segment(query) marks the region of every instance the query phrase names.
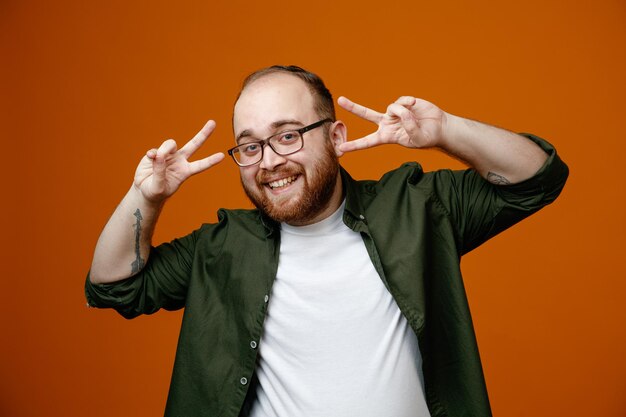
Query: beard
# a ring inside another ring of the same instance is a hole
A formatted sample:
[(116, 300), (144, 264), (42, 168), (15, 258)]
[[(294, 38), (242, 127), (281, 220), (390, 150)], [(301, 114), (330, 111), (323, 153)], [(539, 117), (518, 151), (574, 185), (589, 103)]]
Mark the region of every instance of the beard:
[(244, 191), (252, 203), (265, 215), (278, 222), (283, 222), (295, 225), (309, 223), (320, 213), (327, 208), (337, 185), (337, 178), (339, 171), (339, 162), (332, 146), (329, 142), (324, 148), (323, 157), (314, 163), (311, 177), (307, 176), (301, 165), (291, 166), (287, 165), (279, 170), (272, 171), (273, 176), (279, 175), (285, 177), (295, 175), (304, 181), (303, 188), (299, 195), (288, 198), (282, 198), (271, 199), (266, 193), (265, 186), (266, 178), (269, 174), (261, 168), (257, 174), (255, 184), (248, 184), (242, 180)]

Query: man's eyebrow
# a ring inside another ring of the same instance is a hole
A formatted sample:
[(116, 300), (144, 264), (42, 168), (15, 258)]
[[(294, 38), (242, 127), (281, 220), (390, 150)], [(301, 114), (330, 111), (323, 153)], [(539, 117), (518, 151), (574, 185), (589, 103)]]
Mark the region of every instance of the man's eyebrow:
[(291, 125), (304, 126), (304, 124), (298, 120), (294, 119), (283, 119), (285, 120), (280, 120), (272, 123), (271, 127), (275, 130), (286, 125)]
[[(294, 119), (283, 119), (273, 122), (271, 125), (272, 130), (275, 131), (280, 128), (287, 125), (305, 126), (301, 121)], [(242, 138), (246, 137), (253, 136), (253, 132), (249, 129), (245, 129), (236, 136), (236, 142), (239, 143)]]
[(236, 140), (237, 143), (239, 143), (242, 138), (247, 137), (252, 135), (252, 131), (248, 129), (245, 129), (237, 135)]

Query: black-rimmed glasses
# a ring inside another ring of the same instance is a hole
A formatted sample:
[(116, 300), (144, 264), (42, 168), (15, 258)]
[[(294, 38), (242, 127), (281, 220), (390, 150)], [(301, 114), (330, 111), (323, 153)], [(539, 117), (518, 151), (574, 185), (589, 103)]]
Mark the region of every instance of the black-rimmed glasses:
[(253, 165), (259, 163), (263, 157), (263, 152), (265, 145), (269, 145), (272, 150), (277, 154), (283, 156), (295, 153), (302, 149), (304, 145), (303, 138), (303, 134), (328, 122), (332, 122), (332, 119), (327, 118), (306, 126), (299, 129), (286, 131), (275, 134), (263, 140), (248, 142), (234, 147), (228, 150), (228, 153), (238, 165), (244, 167)]

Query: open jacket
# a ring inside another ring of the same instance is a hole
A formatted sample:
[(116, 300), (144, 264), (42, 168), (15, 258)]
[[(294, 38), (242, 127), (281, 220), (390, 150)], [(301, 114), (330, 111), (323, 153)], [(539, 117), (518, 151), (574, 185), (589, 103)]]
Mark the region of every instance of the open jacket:
[[(346, 202), (343, 218), (346, 225), (361, 235), (373, 264), (418, 338), (422, 356), (427, 403), (432, 417), (491, 416), (490, 408), (477, 345), (460, 269), (461, 256), (495, 235), (555, 200), (565, 183), (569, 171), (550, 144), (532, 135), (527, 135), (550, 155), (538, 174), (521, 183), (503, 186), (491, 185), (473, 170), (424, 172), (417, 163), (408, 163), (386, 174), (379, 181), (354, 181), (345, 170), (341, 172)], [(111, 284), (94, 285), (87, 278), (85, 290), (88, 303), (96, 307), (111, 307), (127, 318), (153, 313), (162, 308), (169, 310), (185, 308), (165, 416), (232, 416), (245, 415), (255, 393), (255, 369), (264, 320), (279, 260), (280, 225), (264, 217), (256, 210), (222, 210), (216, 224), (206, 224), (187, 236), (152, 248), (146, 267), (136, 276)]]

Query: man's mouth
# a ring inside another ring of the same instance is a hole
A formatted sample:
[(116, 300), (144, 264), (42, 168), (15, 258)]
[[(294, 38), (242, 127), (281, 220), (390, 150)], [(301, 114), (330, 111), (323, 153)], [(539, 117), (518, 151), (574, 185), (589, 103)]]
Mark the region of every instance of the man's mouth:
[(295, 181), (298, 177), (298, 175), (293, 175), (291, 176), (270, 182), (266, 184), (272, 189), (279, 189), (284, 187)]

